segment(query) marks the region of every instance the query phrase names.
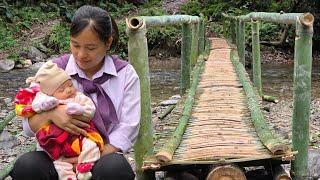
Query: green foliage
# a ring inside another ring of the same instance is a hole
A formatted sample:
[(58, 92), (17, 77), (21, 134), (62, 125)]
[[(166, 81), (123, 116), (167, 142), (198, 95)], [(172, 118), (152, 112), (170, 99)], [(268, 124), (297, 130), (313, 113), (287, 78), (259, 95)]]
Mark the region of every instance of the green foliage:
[(60, 23), (53, 26), (44, 43), (47, 47), (51, 49), (55, 52), (63, 53), (64, 52), (68, 52), (69, 50), (70, 44), (69, 46), (70, 39), (69, 30), (69, 26), (65, 23)]
[(16, 42), (14, 38), (13, 34), (8, 28), (3, 25), (3, 23), (0, 23), (0, 40), (1, 38), (0, 45), (0, 50), (6, 50), (12, 47), (16, 44)]
[(263, 41), (274, 41), (278, 39), (280, 35), (281, 28), (280, 25), (273, 23), (260, 23), (260, 40)]
[[(23, 32), (27, 31), (25, 30), (30, 30), (33, 23), (38, 22), (42, 22), (57, 17), (57, 13), (53, 12), (48, 12), (46, 13), (41, 10), (41, 8), (37, 7), (28, 7), (14, 8), (14, 7), (7, 4), (1, 4), (0, 2), (0, 9), (9, 9), (12, 16), (10, 14), (10, 19), (9, 21), (8, 16), (1, 14), (0, 19), (0, 39), (2, 40), (0, 43), (0, 50), (6, 50), (11, 48), (17, 45), (18, 39), (20, 37), (24, 35)], [(4, 6), (5, 8), (2, 7)]]
[(119, 32), (119, 40), (117, 46), (109, 53), (114, 54), (118, 54), (121, 58), (125, 58), (127, 55), (127, 50), (128, 36), (126, 34), (126, 26), (125, 21), (121, 21), (117, 23)]

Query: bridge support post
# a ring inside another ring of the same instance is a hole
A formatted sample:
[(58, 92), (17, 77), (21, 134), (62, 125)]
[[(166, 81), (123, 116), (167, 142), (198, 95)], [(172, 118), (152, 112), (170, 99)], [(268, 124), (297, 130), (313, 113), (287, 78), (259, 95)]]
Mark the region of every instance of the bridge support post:
[(193, 23), (195, 24), (191, 24), (192, 28), (192, 35), (191, 50), (190, 48), (191, 52), (191, 68), (193, 68), (196, 63), (198, 55), (198, 44), (199, 40), (198, 39), (199, 27), (199, 23)]
[(231, 42), (234, 44), (236, 44), (236, 36), (237, 38), (236, 34), (237, 26), (236, 25), (236, 21), (233, 19), (231, 19), (230, 22), (230, 26), (231, 38)]
[(205, 48), (205, 26), (204, 19), (202, 18), (199, 23), (199, 48), (198, 53), (199, 55), (203, 53)]
[(294, 57), (294, 91), (293, 98), (294, 96), (293, 109), (292, 138), (294, 150), (299, 151), (295, 158), (291, 171), (294, 178), (298, 180), (307, 179), (308, 173), (308, 156), (309, 134), (309, 121), (310, 111), (311, 89), (311, 80), (312, 58), (312, 45), (313, 25), (314, 17), (309, 13), (297, 18), (296, 25), (296, 31)]
[(146, 34), (146, 25), (144, 21), (133, 20), (130, 23), (127, 19), (127, 27), (127, 33), (129, 37), (128, 44), (128, 55), (131, 63), (137, 72), (139, 76), (140, 80), (141, 100), (141, 111), (140, 128), (137, 140), (134, 147), (136, 164), (136, 170), (138, 179), (141, 180), (154, 179), (154, 172), (143, 172), (141, 168), (142, 166), (143, 158), (145, 154), (153, 152), (153, 134), (151, 106), (150, 78), (149, 73), (148, 50)]
[(259, 94), (261, 96), (263, 95), (262, 92), (261, 72), (261, 65), (260, 52), (260, 48), (259, 29), (259, 22), (257, 21), (252, 20), (252, 45), (253, 71), (253, 83), (254, 87), (256, 87)]
[(241, 63), (242, 63), (244, 67), (245, 65), (245, 22), (240, 20), (239, 22), (239, 26), (238, 27), (239, 31), (238, 35), (239, 35), (238, 41), (238, 45), (239, 59)]
[(183, 23), (182, 26), (182, 38), (181, 57), (181, 75), (180, 80), (181, 78), (180, 85), (180, 95), (184, 95), (186, 91), (186, 89), (189, 89), (190, 87), (190, 73), (191, 49), (191, 44), (192, 40), (191, 35), (191, 24), (185, 23)]

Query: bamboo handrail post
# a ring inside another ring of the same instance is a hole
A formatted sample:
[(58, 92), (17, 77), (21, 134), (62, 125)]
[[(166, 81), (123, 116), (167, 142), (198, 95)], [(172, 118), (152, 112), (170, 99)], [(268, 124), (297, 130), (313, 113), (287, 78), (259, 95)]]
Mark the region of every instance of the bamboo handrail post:
[(191, 50), (190, 52), (191, 46), (191, 40), (192, 42), (191, 33), (191, 25), (187, 23), (183, 23), (182, 26), (182, 37), (181, 56), (181, 73), (180, 80), (181, 78), (180, 89), (180, 94), (181, 96), (185, 94), (187, 88), (188, 90), (190, 86), (190, 72), (191, 54)]
[(223, 21), (223, 37), (226, 38), (227, 36), (227, 32), (228, 26), (226, 21)]
[(205, 46), (205, 23), (203, 18), (201, 18), (199, 25), (199, 51), (198, 49), (199, 54), (202, 54), (204, 50)]
[(260, 52), (260, 48), (259, 29), (259, 22), (254, 20), (253, 19), (251, 23), (252, 25), (252, 52), (253, 70), (253, 83), (254, 87), (256, 87), (258, 92), (261, 97), (262, 95), (262, 91), (261, 72), (261, 65)]
[(238, 48), (239, 58), (240, 62), (245, 66), (245, 22), (243, 21), (239, 21), (239, 38), (238, 42), (239, 44)]
[(231, 42), (234, 44), (236, 44), (236, 24), (235, 20), (231, 19), (230, 22), (230, 26), (231, 38)]
[(237, 20), (235, 20), (235, 25), (236, 39), (236, 46), (238, 50), (239, 48), (239, 21)]
[(294, 61), (294, 92), (293, 96), (294, 100), (293, 104), (292, 135), (293, 148), (299, 152), (296, 156), (291, 170), (294, 177), (294, 179), (307, 179), (308, 173), (308, 156), (309, 134), (310, 103), (311, 99), (311, 80), (312, 58), (312, 46), (313, 26), (314, 18), (312, 14), (308, 13), (297, 19), (296, 24), (296, 31)]
[(128, 44), (128, 55), (131, 63), (137, 72), (140, 80), (141, 100), (141, 114), (139, 134), (138, 135), (137, 140), (134, 146), (136, 165), (136, 170), (138, 179), (154, 179), (154, 173), (149, 172), (147, 173), (142, 171), (141, 166), (142, 168), (143, 157), (149, 152), (153, 152), (153, 133), (152, 122), (151, 103), (150, 80), (149, 71), (148, 52), (148, 48), (146, 34), (146, 25), (144, 21), (137, 19), (127, 20), (127, 33), (129, 37)]
[(192, 25), (191, 23), (192, 31), (192, 36), (191, 45), (189, 50), (191, 51), (191, 69), (193, 68), (196, 63), (197, 58), (198, 40), (198, 26), (197, 24), (199, 23), (193, 23)]

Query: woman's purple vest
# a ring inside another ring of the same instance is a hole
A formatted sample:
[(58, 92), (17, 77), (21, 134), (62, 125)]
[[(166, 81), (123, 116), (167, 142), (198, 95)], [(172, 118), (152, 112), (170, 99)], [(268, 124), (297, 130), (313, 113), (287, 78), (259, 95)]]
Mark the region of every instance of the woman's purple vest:
[[(110, 98), (101, 86), (104, 82), (115, 76), (109, 74), (103, 73), (102, 76), (91, 81), (80, 77), (77, 74), (70, 76), (83, 86), (84, 94), (91, 98), (89, 94), (93, 93), (97, 93), (97, 103), (95, 103), (96, 107), (96, 111), (92, 120), (95, 126), (103, 137), (105, 141), (105, 143), (109, 143), (108, 132), (111, 123), (115, 124), (119, 123), (115, 109), (115, 108)], [(52, 61), (57, 64), (59, 68), (65, 69), (68, 63), (69, 57), (70, 59), (70, 54), (69, 54), (58, 57)], [(120, 59), (116, 56), (111, 56), (117, 73), (129, 63)]]

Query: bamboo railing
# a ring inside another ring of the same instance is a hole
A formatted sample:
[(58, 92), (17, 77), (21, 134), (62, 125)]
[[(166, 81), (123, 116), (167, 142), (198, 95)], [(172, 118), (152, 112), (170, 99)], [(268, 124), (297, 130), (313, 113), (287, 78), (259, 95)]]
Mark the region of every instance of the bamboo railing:
[(128, 46), (128, 53), (130, 61), (140, 77), (141, 101), (141, 117), (139, 135), (134, 147), (135, 152), (136, 168), (138, 179), (146, 179), (153, 178), (153, 173), (143, 171), (141, 169), (144, 156), (153, 152), (153, 135), (151, 115), (150, 90), (149, 65), (148, 62), (148, 50), (146, 34), (147, 28), (170, 25), (178, 25), (182, 26), (182, 35), (181, 58), (180, 94), (183, 95), (187, 92), (185, 91), (190, 88), (190, 78), (191, 69), (196, 63), (198, 57), (204, 50), (204, 22), (202, 18), (196, 16), (182, 15), (167, 16), (147, 16), (133, 17), (126, 20), (127, 28), (127, 33), (129, 37)]
[(294, 53), (294, 81), (293, 100), (292, 135), (293, 147), (294, 151), (298, 151), (292, 166), (291, 172), (295, 179), (306, 179), (308, 174), (308, 155), (309, 133), (309, 124), (311, 92), (311, 79), (312, 57), (312, 46), (313, 26), (314, 18), (312, 14), (308, 13), (277, 13), (256, 12), (241, 16), (232, 16), (225, 14), (222, 15), (232, 22), (231, 24), (236, 24), (236, 27), (231, 27), (231, 29), (235, 28), (235, 30), (231, 30), (231, 34), (232, 42), (236, 42), (241, 64), (245, 64), (244, 56), (245, 48), (244, 44), (245, 42), (244, 28), (245, 30), (245, 22), (251, 22), (252, 28), (253, 79), (253, 84), (257, 89), (261, 96), (266, 99), (271, 97), (263, 95), (261, 79), (260, 54), (259, 26), (259, 22), (268, 22), (284, 24), (295, 24), (296, 28), (295, 46)]

